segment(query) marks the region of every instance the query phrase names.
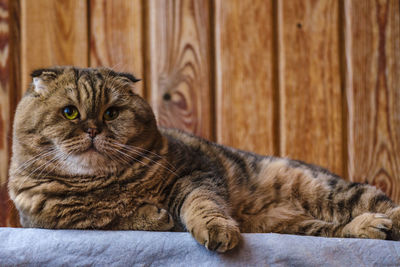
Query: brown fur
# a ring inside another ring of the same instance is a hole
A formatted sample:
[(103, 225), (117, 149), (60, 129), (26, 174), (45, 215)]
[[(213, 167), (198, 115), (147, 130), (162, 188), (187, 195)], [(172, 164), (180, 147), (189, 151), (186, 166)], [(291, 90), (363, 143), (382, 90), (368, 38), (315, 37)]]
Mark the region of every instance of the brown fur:
[[(133, 76), (103, 68), (97, 69), (82, 69), (70, 67), (51, 68), (33, 72), (34, 82), (18, 106), (15, 118), (13, 154), (10, 170), (9, 192), (19, 211), (22, 225), (28, 227), (89, 229), (176, 230), (186, 230), (209, 249), (223, 252), (236, 246), (240, 239), (240, 232), (269, 232), (336, 237), (352, 237), (390, 239), (399, 239), (400, 221), (400, 208), (376, 188), (368, 185), (346, 182), (323, 168), (288, 159), (257, 155), (216, 144), (177, 130), (158, 128), (150, 105), (133, 92), (133, 84), (136, 80)], [(78, 108), (81, 117), (73, 120), (67, 119), (62, 113), (64, 107), (73, 105)], [(109, 107), (116, 107), (120, 113), (117, 118), (109, 121), (104, 119), (104, 114)], [(90, 136), (90, 129), (95, 130), (97, 134), (93, 140)]]

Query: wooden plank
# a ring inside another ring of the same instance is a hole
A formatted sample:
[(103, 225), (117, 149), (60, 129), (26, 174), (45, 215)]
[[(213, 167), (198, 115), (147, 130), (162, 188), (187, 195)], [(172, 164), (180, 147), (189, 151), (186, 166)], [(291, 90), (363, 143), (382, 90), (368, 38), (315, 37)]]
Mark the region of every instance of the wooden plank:
[(210, 77), (210, 17), (208, 0), (191, 0), (163, 1), (151, 0), (146, 2), (146, 27), (147, 31), (146, 44), (146, 86), (149, 90), (148, 94), (160, 125), (179, 128), (207, 138), (212, 138), (212, 115)]
[(376, 1), (366, 0), (364, 1), (345, 1), (346, 30), (346, 63), (348, 67), (346, 73), (346, 88), (348, 96), (349, 124), (349, 144), (348, 148), (349, 160), (349, 178), (354, 181), (366, 181), (379, 187), (400, 204), (400, 54), (400, 1)]
[[(20, 1), (9, 1), (9, 9), (10, 45), (10, 72), (8, 77), (9, 81), (9, 93), (10, 115), (9, 113), (10, 121), (10, 125), (12, 125), (14, 118), (15, 111), (18, 101), (20, 100), (22, 91), (21, 88), (22, 81), (21, 80), (21, 53), (20, 49), (21, 39), (20, 16)], [(8, 202), (9, 208), (9, 215), (6, 221), (6, 226), (17, 227), (21, 227), (19, 219), (18, 211), (10, 199)], [(11, 150), (12, 138), (9, 138), (8, 142), (9, 148), (9, 158), (11, 158)], [(12, 136), (12, 131), (11, 127), (10, 127), (8, 136)]]
[(8, 170), (9, 160), (11, 153), (11, 145), (12, 125), (13, 117), (17, 101), (20, 97), (19, 92), (19, 46), (19, 5), (17, 1), (0, 0), (0, 227), (9, 226), (18, 226), (18, 219), (11, 201), (8, 196), (7, 189)]
[(27, 0), (21, 2), (21, 63), (23, 82), (22, 86), (25, 90), (30, 82), (29, 74), (33, 69), (57, 65), (74, 65), (84, 67), (88, 66), (88, 44), (87, 9), (87, 2), (79, 0), (71, 0), (67, 1), (61, 0)]
[[(142, 46), (143, 41), (142, 36), (142, 0), (115, 0), (111, 1), (103, 0), (91, 0), (90, 5), (90, 61), (90, 66), (94, 67), (101, 66), (111, 67), (115, 70), (133, 73), (138, 78), (143, 79), (143, 64), (144, 52)], [(136, 84), (137, 92), (143, 95), (143, 81)]]
[(317, 0), (308, 0), (304, 1), (279, 1), (278, 8), (279, 39), (280, 93), (280, 135), (281, 155), (324, 166), (340, 175), (344, 175), (343, 148), (343, 127), (341, 81), (340, 68), (339, 35), (338, 22), (339, 14), (338, 1), (334, 0), (321, 1)]
[(1, 0), (0, 3), (0, 226), (6, 226), (10, 211), (9, 200), (7, 192), (8, 163), (10, 150), (9, 141), (9, 137), (11, 126), (10, 115), (10, 104), (9, 100), (10, 96), (10, 90), (8, 77), (9, 73), (10, 53), (10, 29), (8, 21), (9, 19), (9, 5), (8, 1)]
[[(30, 73), (34, 68), (46, 67), (54, 65), (67, 65), (88, 66), (88, 39), (87, 16), (87, 5), (86, 1), (74, 0), (67, 1), (55, 0), (26, 0), (24, 1), (13, 1), (9, 1), (11, 7), (13, 5), (13, 16), (19, 21), (10, 20), (13, 25), (11, 33), (13, 37), (11, 41), (12, 45), (10, 51), (15, 50), (19, 50), (12, 55), (12, 61), (10, 77), (13, 90), (10, 90), (9, 110), (13, 111), (17, 101), (28, 86), (31, 80)], [(12, 206), (7, 206), (6, 225), (18, 226), (18, 217), (15, 208)], [(10, 113), (10, 123), (12, 120), (13, 112)], [(22, 80), (22, 88), (20, 85), (20, 80)], [(3, 191), (0, 195), (5, 196)], [(12, 203), (7, 199), (9, 205)]]
[(10, 32), (8, 20), (9, 16), (8, 1), (1, 0), (0, 3), (0, 184), (3, 185), (7, 181), (8, 171), (8, 157), (9, 153), (8, 140), (8, 136), (11, 127), (9, 119), (10, 107), (9, 98), (10, 92), (8, 76), (9, 75), (10, 47), (10, 42), (9, 37)]
[(229, 1), (217, 0), (215, 4), (215, 75), (217, 96), (216, 103), (217, 141), (227, 145), (264, 154), (276, 154), (277, 150), (274, 146), (274, 119), (275, 113), (274, 104), (273, 51), (273, 6), (272, 1), (258, 0)]

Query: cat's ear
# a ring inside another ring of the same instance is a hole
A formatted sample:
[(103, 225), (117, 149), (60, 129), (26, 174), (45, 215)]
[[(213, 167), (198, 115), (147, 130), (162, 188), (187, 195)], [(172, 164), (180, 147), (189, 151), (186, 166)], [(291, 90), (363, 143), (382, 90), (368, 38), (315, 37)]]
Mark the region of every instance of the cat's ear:
[(119, 88), (129, 88), (131, 93), (137, 94), (138, 93), (134, 85), (136, 83), (140, 81), (140, 79), (138, 79), (133, 75), (129, 73), (123, 72), (117, 72), (109, 68), (103, 67), (98, 69), (101, 73), (104, 76), (108, 78), (114, 79), (125, 84), (125, 86)]
[(138, 79), (133, 75), (129, 73), (123, 72), (117, 72), (111, 69), (107, 68), (100, 68), (100, 70), (104, 71), (106, 76), (110, 76), (114, 78), (117, 78), (125, 80), (127, 82), (131, 83), (135, 83), (141, 80), (139, 79)]
[(118, 72), (118, 76), (125, 78), (134, 83), (141, 81), (142, 80), (138, 79), (133, 75), (129, 73), (120, 72), (119, 74)]
[(48, 88), (44, 83), (43, 79), (39, 77), (34, 77), (32, 83), (33, 89), (36, 93), (40, 95), (44, 95), (47, 94), (48, 90)]
[(140, 81), (140, 79), (138, 79), (133, 75), (129, 73), (119, 72), (115, 74), (121, 79), (124, 80), (130, 84), (129, 86), (130, 90), (131, 93), (138, 94), (137, 89), (133, 84)]
[(34, 70), (31, 74), (32, 80), (32, 88), (34, 92), (40, 95), (46, 95), (49, 91), (47, 84), (51, 81), (55, 79), (60, 73), (60, 70), (54, 69), (36, 69), (38, 70)]

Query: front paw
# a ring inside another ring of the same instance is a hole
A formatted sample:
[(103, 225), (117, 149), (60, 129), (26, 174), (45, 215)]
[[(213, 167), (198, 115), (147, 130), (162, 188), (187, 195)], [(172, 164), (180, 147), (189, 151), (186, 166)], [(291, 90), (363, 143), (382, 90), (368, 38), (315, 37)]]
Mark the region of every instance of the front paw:
[(215, 217), (205, 222), (201, 222), (190, 230), (195, 239), (201, 244), (203, 244), (207, 249), (219, 252), (225, 252), (236, 247), (240, 240), (240, 231), (235, 221), (231, 219), (227, 219), (219, 217)]
[(400, 240), (400, 207), (396, 207), (387, 213), (388, 214), (390, 219), (392, 220), (393, 224), (391, 236), (391, 239), (398, 241)]
[(343, 233), (345, 237), (365, 238), (380, 239), (387, 239), (387, 233), (391, 231), (392, 227), (392, 221), (385, 214), (373, 213), (363, 213), (355, 218), (343, 228)]

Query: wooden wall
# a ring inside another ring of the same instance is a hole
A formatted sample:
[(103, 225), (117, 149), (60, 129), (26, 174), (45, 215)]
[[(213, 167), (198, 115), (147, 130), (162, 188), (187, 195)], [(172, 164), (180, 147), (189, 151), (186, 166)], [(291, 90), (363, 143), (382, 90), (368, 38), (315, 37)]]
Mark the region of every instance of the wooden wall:
[(29, 73), (35, 68), (54, 65), (109, 66), (121, 71), (128, 71), (143, 79), (137, 89), (153, 106), (160, 124), (180, 128), (220, 143), (264, 154), (270, 154), (294, 158), (322, 165), (352, 181), (361, 181), (376, 185), (400, 203), (400, 0), (394, 0), (123, 0), (0, 0), (0, 226), (17, 225), (17, 220), (6, 192), (7, 172), (11, 141), (11, 125), (16, 104), (30, 82)]

